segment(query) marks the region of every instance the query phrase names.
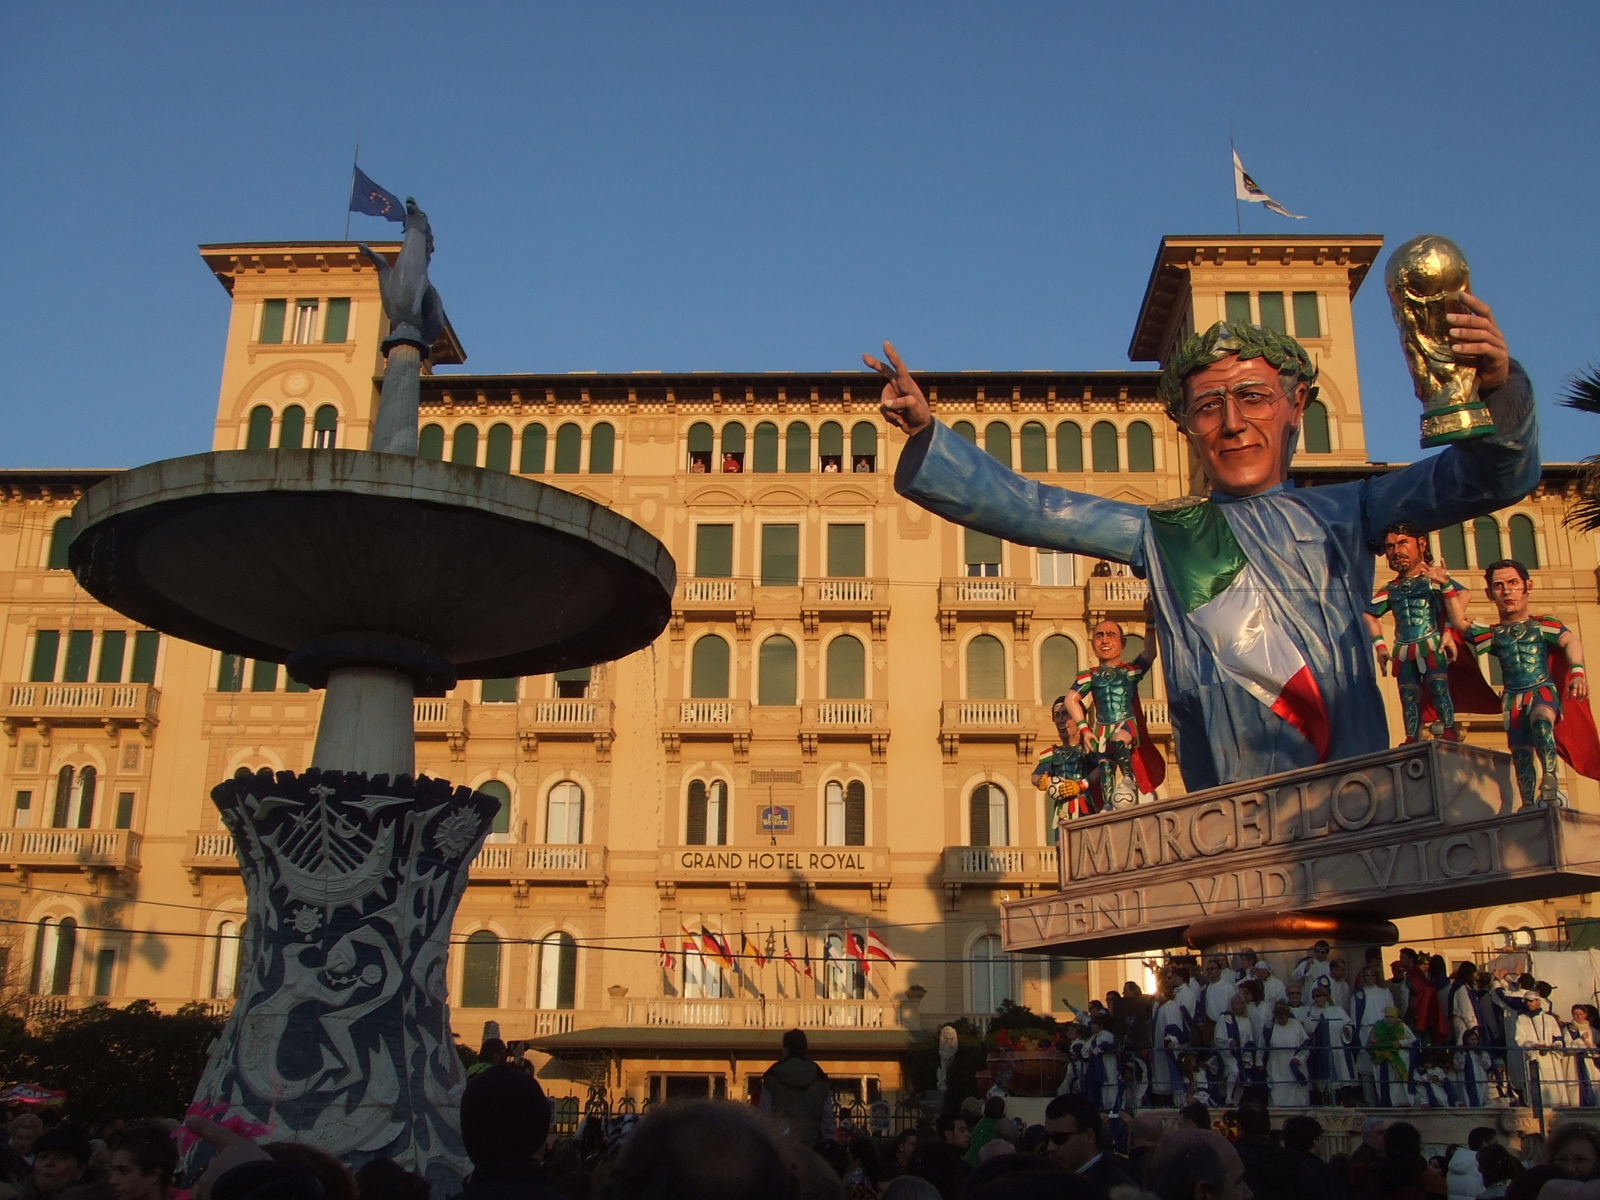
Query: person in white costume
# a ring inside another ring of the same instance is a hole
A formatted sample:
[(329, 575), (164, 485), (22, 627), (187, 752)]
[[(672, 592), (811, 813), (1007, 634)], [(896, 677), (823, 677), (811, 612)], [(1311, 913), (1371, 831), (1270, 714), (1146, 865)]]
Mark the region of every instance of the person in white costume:
[(1222, 1103), (1230, 1107), (1237, 1105), (1243, 1085), (1254, 1077), (1257, 1060), (1257, 1033), (1250, 1014), (1245, 991), (1236, 990), (1228, 1008), (1216, 1023), (1213, 1040), (1223, 1067), (1224, 1079)]
[(1529, 1090), (1534, 1087), (1533, 1068), (1537, 1065), (1539, 1090), (1546, 1109), (1569, 1106), (1571, 1102), (1568, 1080), (1565, 1031), (1560, 1021), (1545, 1009), (1542, 997), (1536, 992), (1527, 992), (1523, 998), (1529, 1011), (1517, 1019), (1515, 1043), (1522, 1051)]
[(1275, 1005), (1274, 1019), (1262, 1040), (1267, 1056), (1267, 1078), (1271, 1106), (1275, 1108), (1304, 1107), (1310, 1103), (1309, 1076), (1307, 1066), (1309, 1047), (1305, 1029), (1293, 1017), (1286, 1000)]
[(1340, 1091), (1353, 1082), (1350, 1059), (1347, 1049), (1354, 1041), (1354, 1026), (1349, 1016), (1343, 1009), (1332, 1005), (1330, 988), (1324, 984), (1314, 987), (1312, 992), (1313, 1002), (1302, 1022), (1307, 1031), (1311, 1047), (1309, 1066), (1311, 1085), (1320, 1102), (1337, 1105)]

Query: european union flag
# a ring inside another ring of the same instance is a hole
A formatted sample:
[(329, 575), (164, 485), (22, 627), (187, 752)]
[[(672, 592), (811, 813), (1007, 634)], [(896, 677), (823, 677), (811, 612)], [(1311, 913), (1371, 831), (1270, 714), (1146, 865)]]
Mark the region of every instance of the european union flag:
[(396, 195), (377, 184), (356, 166), (354, 170), (354, 179), (349, 208), (352, 212), (382, 217), (393, 222), (403, 223), (405, 216), (404, 205)]

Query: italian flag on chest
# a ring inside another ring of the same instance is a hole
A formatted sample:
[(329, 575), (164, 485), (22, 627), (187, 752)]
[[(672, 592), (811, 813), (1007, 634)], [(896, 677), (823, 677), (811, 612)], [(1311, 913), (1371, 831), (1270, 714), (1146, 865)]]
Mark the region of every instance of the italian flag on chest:
[(1266, 602), (1268, 587), (1239, 544), (1220, 507), (1206, 500), (1169, 509), (1151, 508), (1149, 518), (1158, 556), (1172, 592), (1212, 653), (1220, 671), (1301, 733), (1316, 748), (1319, 763), (1327, 758), (1330, 724), (1324, 700), (1303, 656)]

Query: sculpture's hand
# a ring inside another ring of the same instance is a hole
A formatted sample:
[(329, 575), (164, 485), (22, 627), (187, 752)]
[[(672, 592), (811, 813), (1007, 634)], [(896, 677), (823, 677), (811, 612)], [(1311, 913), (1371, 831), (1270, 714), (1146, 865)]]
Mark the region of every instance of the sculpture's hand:
[(1569, 674), (1566, 692), (1569, 698), (1575, 700), (1587, 700), (1589, 692), (1585, 674), (1573, 672)]
[(919, 385), (914, 381), (891, 343), (886, 341), (882, 346), (890, 363), (886, 364), (867, 354), (862, 355), (864, 363), (883, 377), (885, 382), (880, 401), (880, 410), (888, 422), (909, 435), (914, 435), (931, 424), (933, 420), (929, 404)]
[(1380, 644), (1374, 648), (1378, 673), (1381, 676), (1389, 674), (1390, 654), (1387, 645)]
[(1448, 313), (1447, 318), (1451, 325), (1452, 350), (1459, 359), (1476, 361), (1480, 391), (1493, 391), (1508, 379), (1510, 357), (1503, 335), (1495, 321), (1489, 306), (1470, 293), (1462, 293), (1462, 299), (1472, 311), (1468, 313)]
[(1452, 664), (1457, 661), (1458, 653), (1458, 646), (1456, 640), (1446, 635), (1443, 639), (1443, 653), (1447, 662)]

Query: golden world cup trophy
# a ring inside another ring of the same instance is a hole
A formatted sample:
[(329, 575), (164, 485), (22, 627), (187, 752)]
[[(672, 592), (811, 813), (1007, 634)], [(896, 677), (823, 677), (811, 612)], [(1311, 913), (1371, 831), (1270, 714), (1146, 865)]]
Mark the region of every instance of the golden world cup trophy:
[(1494, 433), (1493, 418), (1478, 394), (1476, 366), (1460, 361), (1450, 348), (1454, 337), (1446, 314), (1469, 312), (1460, 296), (1470, 290), (1468, 262), (1459, 247), (1447, 237), (1424, 234), (1405, 242), (1390, 255), (1385, 270), (1386, 285), (1416, 394), (1423, 406), (1421, 447), (1428, 448)]

